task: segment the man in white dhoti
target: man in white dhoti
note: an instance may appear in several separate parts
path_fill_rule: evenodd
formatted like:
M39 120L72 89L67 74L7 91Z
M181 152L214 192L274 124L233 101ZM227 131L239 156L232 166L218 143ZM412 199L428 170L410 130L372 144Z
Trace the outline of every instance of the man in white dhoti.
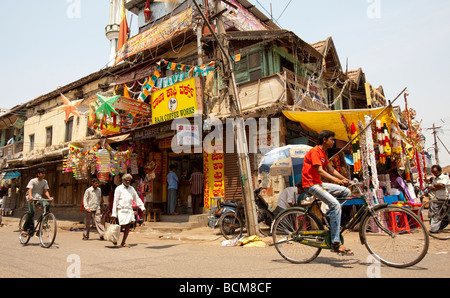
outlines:
M137 194L136 190L129 184L131 184L132 176L129 174L125 174L122 178L122 184L116 188L114 196L114 201L112 211L112 218L116 219L117 217L119 223L124 229L124 234L121 246L129 248L130 246L125 243L129 233L130 227L130 223L135 221L134 211L133 210L133 200L139 208L143 211L145 211L145 207L142 201Z

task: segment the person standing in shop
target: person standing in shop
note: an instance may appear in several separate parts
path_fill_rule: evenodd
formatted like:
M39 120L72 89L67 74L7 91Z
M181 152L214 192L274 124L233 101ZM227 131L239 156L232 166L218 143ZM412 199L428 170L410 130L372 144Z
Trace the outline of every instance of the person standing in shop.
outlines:
M170 165L170 168L169 166L170 171L167 176L168 192L168 214L171 215L177 215L180 213L175 212L176 207L177 203L177 199L178 183L184 178L183 174L179 179L175 172L176 166L174 165Z
M193 172L189 181L191 185L190 192L192 200L192 205L193 213L194 215L199 214L200 214L200 206L203 194L204 177L202 173L199 171L198 166L194 166L193 168Z
M86 189L83 200L83 205L85 209L85 228L83 232L83 240L89 240L90 228L92 217L94 217L94 222L98 232L101 240L104 240L103 235L104 237L105 229L102 220L101 200L102 198L99 179L94 178L91 183L93 185L87 189Z

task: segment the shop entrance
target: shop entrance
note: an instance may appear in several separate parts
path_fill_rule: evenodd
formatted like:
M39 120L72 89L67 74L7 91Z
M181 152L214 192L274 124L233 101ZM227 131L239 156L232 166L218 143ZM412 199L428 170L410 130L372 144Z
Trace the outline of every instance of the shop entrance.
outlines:
M203 154L179 154L169 153L168 160L168 168L171 164L176 166L175 172L179 178L184 174L185 176L179 184L178 192L177 197L177 206L176 211L180 214L192 214L192 206L189 200L190 192L190 185L189 180L195 166L198 167L199 171L203 173Z

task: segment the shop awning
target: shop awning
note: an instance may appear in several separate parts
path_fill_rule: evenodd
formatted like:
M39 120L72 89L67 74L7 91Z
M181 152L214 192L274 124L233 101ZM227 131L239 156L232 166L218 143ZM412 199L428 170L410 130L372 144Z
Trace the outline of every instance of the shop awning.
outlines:
M19 177L22 175L18 172L16 171L12 172L8 172L1 178L5 180L8 179L14 179Z
M373 118L377 117L382 112L384 108L379 108L375 109L346 110L330 111L299 112L283 111L284 116L292 121L300 123L304 129L315 133L319 133L324 130L329 130L335 132L336 139L348 142L351 140L350 129L352 123L358 124L359 119L364 125L365 121L364 116L369 114ZM383 112L383 114L377 119L384 119L390 125L391 121L396 121L392 107Z

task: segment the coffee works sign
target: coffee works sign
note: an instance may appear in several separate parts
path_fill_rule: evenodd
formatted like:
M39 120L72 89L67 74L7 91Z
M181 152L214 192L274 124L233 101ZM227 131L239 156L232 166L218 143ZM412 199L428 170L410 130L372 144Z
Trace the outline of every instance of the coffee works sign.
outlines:
M202 114L202 95L200 79L195 77L176 84L164 89L152 93L152 123L156 124L175 119L180 118L192 117L198 114Z

